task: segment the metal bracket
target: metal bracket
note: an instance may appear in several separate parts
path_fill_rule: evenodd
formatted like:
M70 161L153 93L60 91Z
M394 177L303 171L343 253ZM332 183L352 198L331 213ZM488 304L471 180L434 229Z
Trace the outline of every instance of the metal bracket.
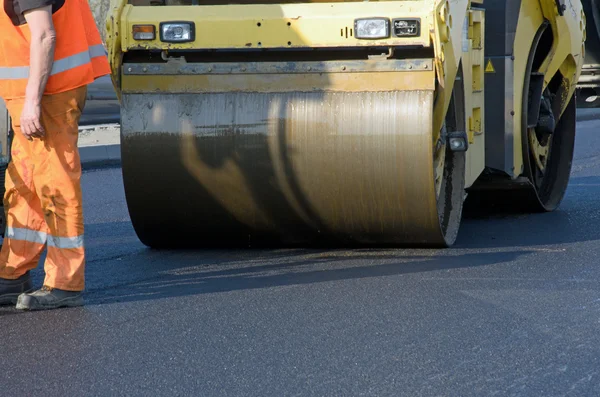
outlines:
M558 13L560 16L564 16L564 13L566 9L566 5L562 2L564 2L564 0L555 0L558 11Z
M456 152L466 152L469 147L469 143L468 136L466 131L455 131L448 133L448 141L451 151Z
M368 55L368 59L373 60L377 60L377 59L381 60L386 59L390 59L393 57L394 53L394 49L393 47L389 47L387 53L382 53L378 55Z
M537 126L539 120L540 114L540 108L542 100L543 93L544 73L531 73L530 80L530 89L528 101L528 113L527 124L528 128L533 128Z
M405 60L401 59L356 61L354 60L321 62L317 61L307 62L261 62L207 63L187 63L184 58L175 58L167 57L168 61L164 63L123 63L123 75L171 75L232 74L270 74L347 73L399 72L411 72L430 71L434 70L432 59L415 59Z
M175 57L169 56L167 51L161 51L161 58L169 63L170 63L186 64L187 62L185 56Z

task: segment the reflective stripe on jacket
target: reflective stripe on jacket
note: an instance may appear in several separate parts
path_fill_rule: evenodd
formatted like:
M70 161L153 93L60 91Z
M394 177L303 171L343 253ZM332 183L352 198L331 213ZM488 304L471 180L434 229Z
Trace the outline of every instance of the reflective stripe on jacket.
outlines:
M66 91L89 84L99 77L110 73L110 68L103 44L87 0L66 0L63 6L53 14L53 21L56 34L56 42L53 66L45 90L46 95L54 94ZM30 42L31 34L28 25L15 26L5 12L1 10L0 15L0 97L7 99L24 98L30 70L29 66L30 56Z

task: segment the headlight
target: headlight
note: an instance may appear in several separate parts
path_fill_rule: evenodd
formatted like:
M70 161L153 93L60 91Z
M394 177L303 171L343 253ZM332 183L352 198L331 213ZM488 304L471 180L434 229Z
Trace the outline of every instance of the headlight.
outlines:
M355 32L354 34L357 39L379 39L388 38L390 35L389 20L385 18L367 18L365 19L359 19L355 20Z
M195 40L194 24L191 22L166 22L160 24L160 37L161 41L166 42L189 42Z
M415 37L420 36L420 19L394 19L392 23L394 35L398 37Z

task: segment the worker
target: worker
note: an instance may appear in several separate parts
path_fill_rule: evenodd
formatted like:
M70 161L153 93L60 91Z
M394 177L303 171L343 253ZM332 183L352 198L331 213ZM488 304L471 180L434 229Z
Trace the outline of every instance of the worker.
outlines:
M87 94L87 86L97 78L111 73L107 55L87 0L4 0L4 7L0 15L0 95L4 100L12 121L14 133L11 152L12 157L6 172L4 204L6 213L6 232L0 255L0 304L16 304L16 308L25 310L50 309L83 305L84 275L85 261L80 159L77 145L79 120ZM41 255L47 247L47 253L44 264L45 278L39 289L34 291L30 271L38 266Z

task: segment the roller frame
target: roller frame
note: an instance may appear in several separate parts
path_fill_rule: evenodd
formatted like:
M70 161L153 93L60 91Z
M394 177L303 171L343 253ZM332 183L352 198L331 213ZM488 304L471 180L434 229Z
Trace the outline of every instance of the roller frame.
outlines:
M419 77L412 78L411 91L348 92L349 83L359 80L376 84L378 80L369 78L370 74L387 76L380 66L371 65L372 73L364 73L365 66L336 74L347 79L329 78L336 83L327 91L296 92L294 81L310 78L306 72L308 65L296 65L297 74L286 72L287 79L279 80L269 73L258 74L252 66L246 69L245 83L263 79L256 87L269 87L268 92L252 92L242 85L239 92L200 92L194 84L171 86L177 94L151 94L152 90L138 90L140 85L156 83L159 70L168 76L181 76L186 67L126 65L128 72L140 79L124 78L122 130L123 168L127 197L136 231L148 245L163 244L144 237L144 229L162 228L168 234L179 236L179 243L183 243L182 229L189 230L196 220L201 226L191 238L211 245L260 244L266 241L293 245L323 241L341 244L448 245L436 232L437 210L433 194L432 165L409 166L419 161L421 148L431 153L434 76L431 63L411 61L409 65L422 64L422 70L404 68L407 72L398 72L398 67L388 74L429 75L430 87L415 87ZM353 118L352 111L363 100L373 101L379 110L397 102L400 108L392 107L392 119L385 110ZM323 131L314 131L303 122L305 112L316 112L314 117L323 121ZM166 218L160 219L143 215L169 204L173 206ZM235 74L229 73L211 80L211 86L222 85L225 80L235 80ZM330 115L337 102L344 117L338 120ZM348 119L343 129L330 130L331 126ZM319 65L310 63L314 76L320 76ZM181 194L171 189L179 185L188 186ZM421 103L428 103L429 111L415 108ZM422 190L407 181L421 180ZM310 159L314 167L303 165L302 159ZM300 160L295 161L292 153L300 150ZM462 201L462 189L452 199ZM173 118L164 117L168 111L178 115ZM427 126L424 134L408 133L420 130ZM397 161L397 172L389 168ZM456 237L456 229L450 237L452 243ZM234 116L232 126L225 121ZM376 201L370 200L373 194L380 198ZM368 133L360 126L373 129ZM256 150L263 155L253 157ZM189 79L199 79L194 73ZM137 186L147 186L142 192Z
M584 61L582 55L584 51L582 44L586 28L581 3L577 1L568 2L570 8L560 16L554 0L544 0L533 2L518 0L486 0L483 5L487 12L498 16L488 21L489 26L486 32L486 46L485 63L491 61L495 69L495 73L485 73L486 93L486 167L489 172L500 172L514 181L522 177L524 172L523 157L523 148L521 144L521 108L525 68L531 49L536 47L534 40L545 20L549 23L548 29L553 33L554 41L551 47L543 50L547 54L539 70L544 76L543 90L559 70L567 77L568 87L557 107L559 117L567 106L577 87ZM503 97L496 93L505 92Z

